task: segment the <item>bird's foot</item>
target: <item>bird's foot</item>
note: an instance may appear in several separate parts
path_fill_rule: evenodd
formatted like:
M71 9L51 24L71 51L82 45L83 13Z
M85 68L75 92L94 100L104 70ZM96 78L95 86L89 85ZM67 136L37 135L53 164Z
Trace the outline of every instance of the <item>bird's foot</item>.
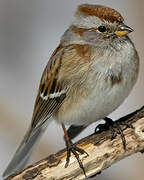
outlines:
M67 156L66 161L65 168L67 168L69 164L71 153L74 155L77 160L79 164L79 166L82 170L86 178L86 173L82 162L79 156L79 152L81 154L86 154L88 157L88 153L82 149L77 147L75 144L73 144L71 140L67 141L66 142L67 152Z
M133 126L131 124L122 122L118 122L114 121L111 119L107 117L104 119L106 123L104 124L99 124L95 129L95 133L102 132L102 131L111 130L111 140L112 140L118 135L116 134L120 134L122 141L124 150L126 151L126 141L125 137L123 133L124 130L128 128L133 128ZM120 127L122 126L126 126L124 128Z

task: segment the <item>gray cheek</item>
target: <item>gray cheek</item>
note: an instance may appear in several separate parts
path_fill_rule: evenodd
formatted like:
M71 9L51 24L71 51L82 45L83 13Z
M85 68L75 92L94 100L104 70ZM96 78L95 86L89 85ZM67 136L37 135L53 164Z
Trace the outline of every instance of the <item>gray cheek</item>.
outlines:
M98 47L105 47L109 46L110 42L109 39L104 36L105 35L96 31L89 31L84 33L84 37L83 37L86 42Z
M84 33L84 39L89 42L97 42L97 44L100 39L101 39L99 33L98 33L95 31L88 31Z

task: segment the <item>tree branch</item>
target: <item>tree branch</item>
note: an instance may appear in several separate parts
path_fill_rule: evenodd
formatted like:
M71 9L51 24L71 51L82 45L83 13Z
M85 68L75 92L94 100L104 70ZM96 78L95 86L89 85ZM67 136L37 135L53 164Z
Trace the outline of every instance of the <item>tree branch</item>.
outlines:
M83 139L76 143L80 147L84 149L90 156L80 155L85 168L87 176L91 176L98 173L107 168L118 161L126 157L138 152L143 152L144 148L144 106L142 108L116 121L120 124L125 136L126 142L127 151L125 152L123 148L122 140L120 135L117 135L115 139L111 140L111 131L107 130L102 132L98 132L97 134L93 134ZM28 167L22 171L16 174L13 174L4 180L44 180L42 179L49 180L80 180L85 178L82 171L79 167L77 161L74 156L71 157L69 166L65 169L66 153L66 149L59 152L44 159ZM133 128L126 128L125 124L129 124L133 126Z

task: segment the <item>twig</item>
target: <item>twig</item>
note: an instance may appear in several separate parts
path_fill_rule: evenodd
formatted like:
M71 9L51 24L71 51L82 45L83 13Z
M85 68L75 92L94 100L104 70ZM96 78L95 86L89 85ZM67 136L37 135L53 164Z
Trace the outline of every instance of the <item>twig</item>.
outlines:
M126 145L127 151L124 151L123 146L120 135L117 135L116 138L111 141L110 136L111 138L111 131L109 130L103 132L99 132L96 134L91 135L77 142L77 145L85 150L89 155L87 158L84 154L81 157L88 177L101 172L102 170L107 168L118 161L126 157L138 152L143 152L144 148L144 106L140 109L124 117L119 119L117 122L121 124L121 127L125 136L126 141ZM66 153L66 149L59 152L44 159L28 167L22 171L16 174L13 174L4 180L77 180L86 179L76 160L72 155L69 166L65 168ZM128 124L133 126L133 128L128 128L123 124Z

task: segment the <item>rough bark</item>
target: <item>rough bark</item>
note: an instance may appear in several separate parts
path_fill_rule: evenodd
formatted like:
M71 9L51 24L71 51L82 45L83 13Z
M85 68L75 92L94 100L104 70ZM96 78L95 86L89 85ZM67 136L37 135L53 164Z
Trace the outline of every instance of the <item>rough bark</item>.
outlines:
M111 132L110 128L102 132L98 132L87 137L83 139L76 143L78 147L83 148L90 156L82 155L80 156L82 160L84 166L88 177L99 173L103 170L111 166L111 165L124 158L138 152L143 152L144 148L144 106L142 108L124 117L120 118L117 122L121 127L125 136L126 142L126 151L124 151L121 137L119 134L111 141ZM4 180L77 180L86 179L76 160L74 156L71 157L69 166L65 169L66 153L66 149L64 149L55 154L51 155L43 160L40 161L28 167L22 171L16 174L14 174ZM134 128L129 128L124 124L128 124Z

